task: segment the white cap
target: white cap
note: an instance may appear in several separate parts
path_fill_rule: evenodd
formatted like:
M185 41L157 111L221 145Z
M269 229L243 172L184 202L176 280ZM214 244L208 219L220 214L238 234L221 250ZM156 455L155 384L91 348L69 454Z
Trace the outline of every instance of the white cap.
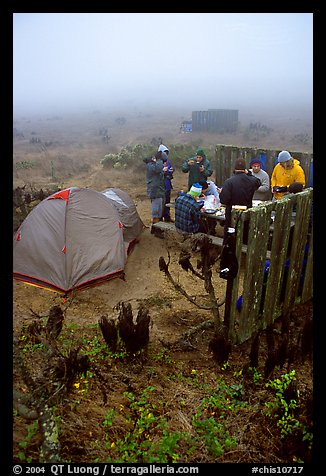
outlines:
M163 152L167 151L169 152L168 146L167 148L164 144L160 144L159 148L158 146L158 151L162 151Z

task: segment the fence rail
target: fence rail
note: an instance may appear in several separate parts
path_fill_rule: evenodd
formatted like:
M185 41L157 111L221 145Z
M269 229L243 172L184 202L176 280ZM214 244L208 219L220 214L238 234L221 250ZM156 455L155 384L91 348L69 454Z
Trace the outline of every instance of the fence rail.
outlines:
M266 163L266 172L271 176L275 164L275 160L281 150L254 148L250 148L218 144L215 148L215 173L216 175L215 180L217 185L222 185L226 179L232 175L235 160L240 157L244 158L249 166L250 160L258 157L263 156ZM300 162L300 164L304 170L307 182L310 175L310 171L313 158L313 154L311 153L298 152L294 151L289 151L293 157L297 158Z

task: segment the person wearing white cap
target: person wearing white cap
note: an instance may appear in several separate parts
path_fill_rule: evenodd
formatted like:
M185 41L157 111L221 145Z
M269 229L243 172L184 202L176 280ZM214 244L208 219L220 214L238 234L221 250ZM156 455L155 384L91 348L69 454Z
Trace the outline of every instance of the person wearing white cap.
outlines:
M165 152L168 156L169 152L168 146L167 148L164 144L160 144L158 148L158 151Z
M175 221L171 218L170 209L167 205L171 202L171 192L173 188L172 182L173 178L174 168L168 158L170 150L164 144L160 144L158 148L158 152L164 153L163 164L163 169L165 184L165 203L164 203L162 219L166 222L171 222Z
M188 192L179 194L175 202L175 225L178 231L190 234L200 232L207 233L207 229L202 219L201 209L203 205L197 202L202 192L202 188L199 183L194 183Z
M273 195L273 200L278 200L283 197L286 192L288 192L288 188L292 183L297 182L301 183L304 188L306 181L304 171L300 164L299 160L292 157L288 151L284 150L278 154L278 162L274 168L271 178L271 187Z

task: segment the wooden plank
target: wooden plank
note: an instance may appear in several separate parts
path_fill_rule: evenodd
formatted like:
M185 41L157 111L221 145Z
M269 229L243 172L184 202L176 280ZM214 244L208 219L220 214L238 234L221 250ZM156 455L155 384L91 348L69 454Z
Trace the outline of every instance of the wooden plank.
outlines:
M261 306L261 302L264 298L263 291L263 284L266 279L264 273L269 236L271 210L271 206L265 206L261 205L251 209L245 214L249 214L250 222L248 241L248 249L244 280L243 299L240 319L239 334L241 342L248 339L258 328L259 317Z
M311 230L309 242L309 248L307 260L303 286L301 300L303 303L312 298L313 296L313 230Z
M242 247L247 245L242 245L242 241L244 221L238 220L236 227L236 255L238 260L239 266L239 271L236 276L229 285L232 285L231 293L226 296L227 301L225 304L225 310L224 314L226 319L229 324L228 334L230 341L237 344L238 343L238 335L237 330L239 319L239 313L237 312L236 305L238 297L239 292L237 291L239 290L241 262ZM237 212L235 215L237 216Z
M220 145L216 146L215 153L215 182L218 186L222 186L224 179L223 165L225 162L225 155L224 146Z
M223 246L223 238L214 236L212 235L208 235L201 233L189 234L183 233L177 230L174 224L175 223L167 222L161 222L161 221L152 225L153 228L156 229L160 230L164 232L171 232L185 237L190 236L194 236L198 237L203 236L208 236L211 240L213 245L221 247Z
M155 228L165 231L177 231L174 224L170 222L165 222L162 221L152 224L152 227Z
M282 200L284 199L276 201L274 228L272 240L270 267L267 280L264 308L262 323L263 327L269 326L274 320L280 316L283 304L281 301L282 286L283 282L290 233L291 223L292 206L290 200Z
M161 221L152 225L153 228L165 232L171 232L183 236L187 237L188 236L208 236L211 240L213 245L220 247L224 246L223 245L223 239L224 238L215 236L202 233L189 234L183 233L178 231L175 226L174 223L168 222L161 222ZM241 248L242 253L247 253L247 245L242 245ZM267 250L266 254L266 258L267 257L271 254Z
M288 272L284 302L284 312L290 311L295 303L297 295L302 272L302 266L306 244L308 239L308 233L309 221L311 209L312 193L307 189L297 196L296 205L296 220L292 240L292 244L290 252L290 262Z

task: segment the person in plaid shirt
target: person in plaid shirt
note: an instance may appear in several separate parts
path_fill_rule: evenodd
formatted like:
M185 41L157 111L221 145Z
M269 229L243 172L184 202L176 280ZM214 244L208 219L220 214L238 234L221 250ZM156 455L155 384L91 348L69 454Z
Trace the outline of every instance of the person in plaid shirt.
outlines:
M206 233L207 231L206 227L202 219L201 209L204 203L199 204L198 199L202 192L202 187L198 183L194 183L190 189L188 193L181 193L177 198L175 202L175 225L178 231L190 234L200 232Z

